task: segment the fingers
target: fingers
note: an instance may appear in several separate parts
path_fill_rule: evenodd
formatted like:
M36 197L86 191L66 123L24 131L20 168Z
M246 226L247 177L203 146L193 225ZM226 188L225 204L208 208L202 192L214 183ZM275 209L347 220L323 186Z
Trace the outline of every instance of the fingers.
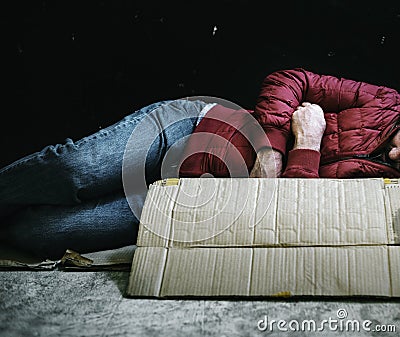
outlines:
M307 102L303 102L302 105L298 106L295 111L296 113L296 111L304 113L311 113L317 115L323 116L323 111L322 109L319 105Z
M324 117L324 113L319 105L315 104L307 103L310 105L303 106L299 106L294 112L292 116L292 130L294 134L299 133L319 135L323 133L326 127L326 122Z
M322 109L318 104L307 102L301 102L303 103L296 108L298 109L302 109L311 107L318 108L322 110Z

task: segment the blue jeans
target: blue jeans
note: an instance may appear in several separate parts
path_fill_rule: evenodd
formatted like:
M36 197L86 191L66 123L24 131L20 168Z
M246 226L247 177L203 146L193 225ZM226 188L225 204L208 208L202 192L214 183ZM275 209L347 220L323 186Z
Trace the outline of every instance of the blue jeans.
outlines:
M125 147L131 136L130 158L147 158L145 165L145 180L147 184L159 179L162 161L165 154L171 146L192 133L198 120L198 115L206 103L199 101L175 100L152 104L137 111L111 126L76 142L68 138L65 143L46 147L41 151L25 157L0 170L0 238L13 245L41 256L50 258L59 257L69 248L82 253L92 251L115 248L135 243L139 222L129 206L124 193L121 176ZM140 189L133 197L138 209L142 208L147 190ZM131 172L139 172L143 166L142 160L131 160L129 163ZM149 139L149 134L156 135L149 149L143 145L144 139Z

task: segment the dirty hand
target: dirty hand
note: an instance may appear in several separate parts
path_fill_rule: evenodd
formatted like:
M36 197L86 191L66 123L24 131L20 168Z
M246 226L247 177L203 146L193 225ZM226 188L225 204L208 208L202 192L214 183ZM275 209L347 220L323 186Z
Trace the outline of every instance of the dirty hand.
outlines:
M305 102L296 109L292 116L292 131L295 137L294 149L309 149L319 151L323 134L326 127L323 111L319 105Z
M252 169L250 173L250 178L275 178L281 176L282 166L282 157L281 153L275 150L268 148L263 148L257 152L256 160Z

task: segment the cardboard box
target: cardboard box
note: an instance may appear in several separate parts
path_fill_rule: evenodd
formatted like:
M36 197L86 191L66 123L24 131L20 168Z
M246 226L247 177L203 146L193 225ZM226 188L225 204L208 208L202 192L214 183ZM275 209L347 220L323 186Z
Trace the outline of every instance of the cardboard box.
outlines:
M397 234L400 226L400 186L398 180L371 179L224 179L219 178L195 179L164 180L151 185L142 213L137 245L133 260L128 291L129 296L138 297L265 296L317 295L324 296L400 296L400 248Z

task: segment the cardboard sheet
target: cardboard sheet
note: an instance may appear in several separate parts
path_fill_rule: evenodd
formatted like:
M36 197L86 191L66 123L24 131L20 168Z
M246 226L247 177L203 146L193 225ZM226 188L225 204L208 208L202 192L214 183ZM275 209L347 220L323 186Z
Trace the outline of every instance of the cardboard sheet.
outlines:
M365 179L208 179L185 179L158 182L150 187L142 215L136 252L133 260L128 292L130 296L148 297L215 296L278 296L301 295L344 296L400 296L400 247L395 245L398 241L400 198L400 186L397 180Z
M204 296L252 296L256 297L265 296L317 295L330 296L400 296L399 282L400 268L399 261L400 247L378 246L348 246L346 247L304 247L270 248L194 248L188 249L148 247L138 248L135 254L129 291L130 296L172 297L187 296L199 297Z
M385 206L385 191L383 179L358 180L288 179L181 179L177 185L171 186L152 185L142 215L138 246L186 247L207 246L236 246L319 245L384 244L394 243L393 232L386 226L391 220L387 218Z

